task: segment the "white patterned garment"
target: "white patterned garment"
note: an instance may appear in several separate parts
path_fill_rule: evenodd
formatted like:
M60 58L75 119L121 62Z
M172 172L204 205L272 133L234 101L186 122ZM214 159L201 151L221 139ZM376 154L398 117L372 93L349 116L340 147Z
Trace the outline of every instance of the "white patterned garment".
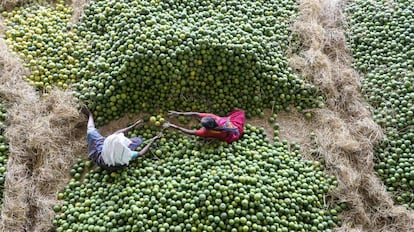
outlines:
M119 133L117 134L113 134L107 137L104 142L103 144L102 153L102 158L105 163L109 166L122 165L128 164L132 157L132 152L130 148L128 147L132 141L125 137L123 133Z

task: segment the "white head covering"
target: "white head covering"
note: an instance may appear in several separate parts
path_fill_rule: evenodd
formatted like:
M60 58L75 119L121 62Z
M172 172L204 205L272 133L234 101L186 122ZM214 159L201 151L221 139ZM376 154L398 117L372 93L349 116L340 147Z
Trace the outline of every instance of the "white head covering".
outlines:
M119 133L117 134L113 134L107 137L104 141L102 151L102 157L104 162L109 166L120 165L128 164L132 157L132 151L128 147L132 141L125 137L123 133Z

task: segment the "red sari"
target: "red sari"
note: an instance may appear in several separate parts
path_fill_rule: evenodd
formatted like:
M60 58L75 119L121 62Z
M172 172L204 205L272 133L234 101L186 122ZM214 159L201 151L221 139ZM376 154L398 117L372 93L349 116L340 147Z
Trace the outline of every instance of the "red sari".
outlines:
M203 127L195 132L195 135L202 137L209 138L214 138L231 143L241 138L244 131L245 119L245 115L243 110L235 110L225 117L221 117L214 114L206 113L201 113L198 115L200 118L207 117L211 117L215 120L218 125L218 129L207 129Z

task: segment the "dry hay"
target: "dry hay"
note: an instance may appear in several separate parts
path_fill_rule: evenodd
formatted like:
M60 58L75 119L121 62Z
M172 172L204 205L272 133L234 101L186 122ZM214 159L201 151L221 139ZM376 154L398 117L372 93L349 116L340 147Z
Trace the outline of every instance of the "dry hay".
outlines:
M89 4L92 1L90 0L72 0L73 13L72 17L72 21L75 23L79 21L80 19L84 14L84 10L85 6Z
M27 4L31 4L38 3L42 4L45 3L53 3L57 1L55 0L2 0L0 3L0 7L2 7L7 10L12 10L13 8Z
M13 54L9 52L4 40L0 37L0 62L1 66L0 95L8 104L8 126L5 133L9 141L10 151L5 182L4 203L1 212L0 231L42 231L49 230L54 216L52 206L57 203L56 195L66 184L69 179L69 170L80 154L84 154L86 150L85 135L86 119L76 108L77 103L69 91L53 90L48 97L40 97L32 86L22 80L22 76L28 73L28 70L24 69L19 59ZM0 22L0 28L4 28L3 22Z
M0 7L4 7L3 8L8 10L14 8L16 6L21 4L25 2L24 0L2 0L0 4Z
M13 137L8 134L11 129L21 133L21 128L26 128L24 125L20 126L15 124L12 117L8 117L9 125L6 131L6 136L9 140L9 149L10 153L7 165L7 171L3 196L3 206L1 212L0 231L22 231L25 229L27 217L29 212L28 202L28 189L31 187L30 180L31 169L29 167L29 157L24 148L19 145L20 137L17 137L16 143ZM0 38L0 62L2 67L1 71L0 88L0 96L7 101L9 115L19 113L18 106L22 97L27 97L28 101L36 101L37 97L30 90L26 94L15 90L13 87L15 86L19 89L26 89L26 85L15 79L27 72L22 66L20 62L8 52L4 39ZM5 28L3 23L0 21L0 28ZM26 134L25 130L22 131Z
M285 140L292 143L300 144L301 152L302 156L307 159L318 159L322 157L316 157L311 155L313 148L314 150L314 145L310 135L313 131L313 126L311 120L306 120L302 114L293 109L291 112L279 112L278 114L277 121L279 125L279 140Z
M58 90L53 90L47 98L44 98L36 104L36 112L37 118L31 121L33 126L33 130L28 137L26 143L29 149L31 149L33 166L32 178L35 186L35 190L31 199L35 202L30 206L34 208L36 213L32 219L35 223L33 226L34 231L43 231L50 227L54 216L52 207L56 202L56 193L65 187L68 179L68 171L79 155L86 154L85 129L85 118L76 108L76 102L71 93Z
M298 120L291 121L290 119L299 117L286 115L287 119L280 123L280 136L307 145L306 138L308 131L316 132L316 144L317 154L322 156L330 173L334 174L338 180L338 188L332 195L340 202L346 202L350 209L342 214L343 224L337 231L414 231L414 216L412 211L401 206L394 205L392 198L374 172L373 148L382 138L381 128L374 122L366 104L363 100L360 93L360 77L351 67L352 58L346 47L346 40L343 30L345 17L342 13L346 1L316 0L300 0L300 15L297 21L292 26L293 33L299 37L301 48L299 52L293 51L290 55L290 65L303 76L320 88L327 98L326 107L322 109L311 110L315 117L309 123ZM303 131L302 135L297 130Z

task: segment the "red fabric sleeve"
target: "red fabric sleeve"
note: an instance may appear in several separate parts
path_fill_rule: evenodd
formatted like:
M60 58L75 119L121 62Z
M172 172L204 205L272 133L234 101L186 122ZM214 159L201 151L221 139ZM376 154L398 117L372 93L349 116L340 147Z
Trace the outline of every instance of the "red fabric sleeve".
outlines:
M202 127L204 128L201 128L195 131L195 135L202 137L206 137L207 136L206 132L207 132L206 128Z
M226 141L226 138L228 134L227 132L223 131L207 130L206 128L202 128L200 129L195 131L195 135L196 135L200 137L209 138L215 138L224 141Z

